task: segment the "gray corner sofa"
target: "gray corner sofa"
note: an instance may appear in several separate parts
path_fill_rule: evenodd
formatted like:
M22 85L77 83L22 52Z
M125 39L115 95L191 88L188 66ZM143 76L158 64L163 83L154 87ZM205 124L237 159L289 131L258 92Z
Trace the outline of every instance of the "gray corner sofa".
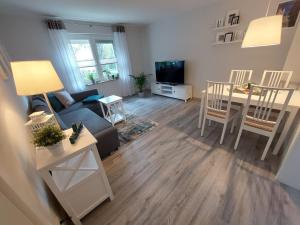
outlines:
M66 129L71 128L73 123L78 123L82 122L87 129L91 132L98 141L97 146L100 155L102 159L110 155L111 152L117 150L120 144L118 137L117 129L111 125L108 121L104 119L102 113L99 102L94 102L86 104L81 101L87 97L93 95L98 95L98 90L90 90L77 93L71 94L75 101L76 102L69 107L56 112L55 114L56 118L62 129ZM31 102L31 112L44 111L48 114L50 111L45 100L42 96L33 96Z

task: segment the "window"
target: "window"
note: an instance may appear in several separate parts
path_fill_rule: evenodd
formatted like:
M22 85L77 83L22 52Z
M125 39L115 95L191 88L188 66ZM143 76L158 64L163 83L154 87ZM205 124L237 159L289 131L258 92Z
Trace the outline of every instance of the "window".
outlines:
M71 44L75 57L77 63L80 69L81 74L83 77L86 84L89 85L99 82L103 82L104 81L117 79L119 75L118 74L117 59L114 50L113 41L105 41L83 40L70 40Z
M74 52L75 58L80 69L81 74L84 78L85 83L88 84L92 84L100 80L95 61L90 44L88 40L71 40L71 45Z
M96 43L97 47L97 51L100 59L99 58L99 63L100 63L104 79L114 79L118 77L117 58L116 58L112 41L101 41Z

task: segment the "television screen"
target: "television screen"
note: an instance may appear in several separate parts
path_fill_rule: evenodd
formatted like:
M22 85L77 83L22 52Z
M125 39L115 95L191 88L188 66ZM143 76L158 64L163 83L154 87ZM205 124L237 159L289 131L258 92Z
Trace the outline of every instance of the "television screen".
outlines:
M167 61L163 62L155 62L156 74L156 78L157 82L175 84L184 84L184 61Z

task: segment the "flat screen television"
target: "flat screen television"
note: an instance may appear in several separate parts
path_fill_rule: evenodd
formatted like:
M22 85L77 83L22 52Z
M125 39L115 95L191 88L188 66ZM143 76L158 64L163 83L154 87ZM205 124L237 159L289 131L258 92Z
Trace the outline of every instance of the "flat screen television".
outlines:
M162 62L155 62L156 76L156 81L161 83L176 84L184 84L184 61L166 61Z

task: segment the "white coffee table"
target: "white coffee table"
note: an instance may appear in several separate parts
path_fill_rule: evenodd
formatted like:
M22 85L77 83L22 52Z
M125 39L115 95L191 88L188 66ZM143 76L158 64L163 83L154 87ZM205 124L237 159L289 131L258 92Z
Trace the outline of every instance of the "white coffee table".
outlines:
M113 95L99 99L100 104L103 115L106 120L110 122L113 126L117 123L121 121L126 121L126 117L125 112L123 105L122 97L116 96L117 95ZM105 112L103 104L104 105L107 107L107 112Z

